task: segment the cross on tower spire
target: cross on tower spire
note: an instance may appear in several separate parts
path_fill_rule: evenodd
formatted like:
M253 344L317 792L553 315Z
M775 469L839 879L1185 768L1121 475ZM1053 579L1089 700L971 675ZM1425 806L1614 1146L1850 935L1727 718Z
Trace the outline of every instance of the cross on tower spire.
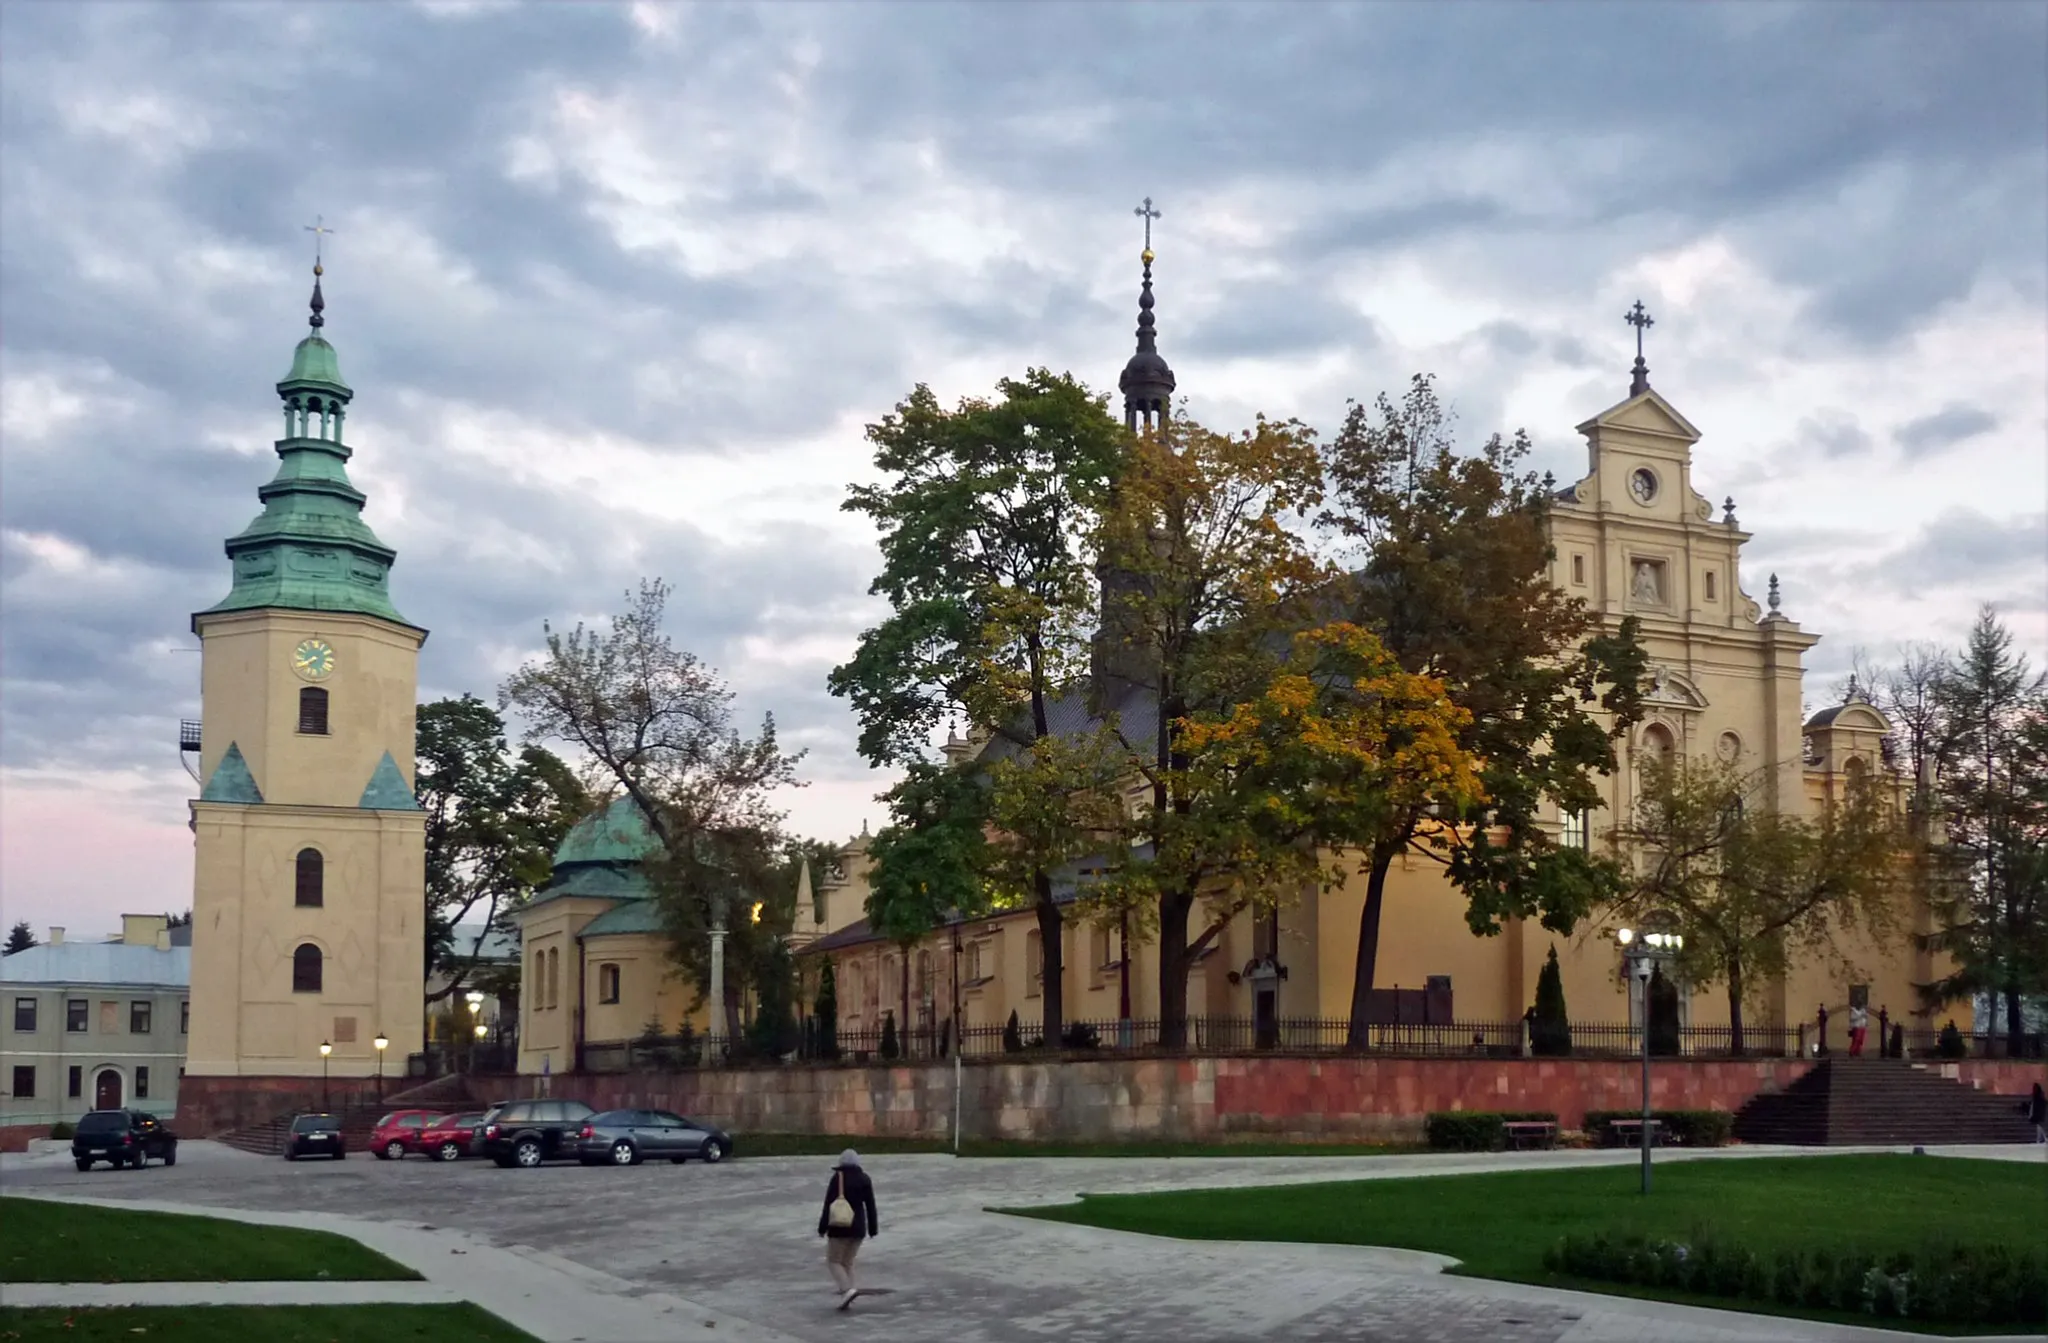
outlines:
M1649 390L1648 371L1643 352L1643 338L1645 330L1655 323L1639 299L1624 316L1624 321L1636 329L1637 354L1632 371L1630 395L1635 396Z
M315 225L301 226L307 231L314 233L316 244L316 262L313 270L315 282L310 302L311 315L310 326L316 331L324 325L324 299L321 292L320 278L324 273L322 257L324 235L331 235L336 231L324 226L324 216L316 215Z
M1144 250L1141 258L1148 266L1153 257L1150 241L1150 230L1152 221L1162 217L1162 213L1154 209L1152 199L1148 196L1143 201L1140 207L1135 208L1133 214L1144 219Z

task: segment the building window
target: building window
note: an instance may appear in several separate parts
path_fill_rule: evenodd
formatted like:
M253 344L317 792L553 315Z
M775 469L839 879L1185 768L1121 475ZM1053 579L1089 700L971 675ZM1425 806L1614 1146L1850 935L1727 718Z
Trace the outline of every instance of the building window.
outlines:
M88 1000L80 999L68 999L66 1006L66 1030L70 1033L85 1033L88 1029Z
M67 1090L68 1098L77 1099L82 1096L83 1074L83 1066L73 1065L68 1070Z
M149 1098L149 1067L140 1065L135 1068L134 1097L139 1100Z
M327 735L329 731L328 692L324 689L313 687L305 687L300 690L298 733L312 735Z
M14 1031L33 1034L37 1029L38 1017L38 999L31 997L17 997L14 1006Z
M36 1071L34 1065L17 1065L12 1069L13 1096L18 1099L34 1098L36 1094Z
M297 993L321 993L323 988L323 957L320 949L311 943L299 945L293 952L292 963L293 991Z
M1562 847L1583 850L1589 848L1588 817L1585 811L1567 811L1562 814L1560 842Z
M1044 970L1042 938L1039 930L1033 929L1027 933L1025 942L1026 962L1026 997L1039 997L1043 981Z
M179 1032L180 1036L189 1034L190 1009L189 1000L183 1000L180 1004Z
M606 963L599 966L599 999L601 1003L617 1003L620 999L620 966L614 963Z
M551 1009L559 1008L560 970L559 949L550 949L547 954L548 958L547 980L548 984L548 1004Z
M129 1030L130 1034L149 1034L152 1029L152 1004L148 1001L132 1001L130 1007Z
M102 1034L115 1034L119 1029L118 1003L114 1001L100 1001L99 1006L98 1032Z
M295 904L299 907L317 908L324 906L324 858L318 850L309 847L298 851L295 864Z
M1572 557L1572 582L1576 585L1585 585L1585 556L1575 553Z
M1717 600L1717 579L1715 571L1707 570L1704 576L1704 591L1705 599L1710 602Z

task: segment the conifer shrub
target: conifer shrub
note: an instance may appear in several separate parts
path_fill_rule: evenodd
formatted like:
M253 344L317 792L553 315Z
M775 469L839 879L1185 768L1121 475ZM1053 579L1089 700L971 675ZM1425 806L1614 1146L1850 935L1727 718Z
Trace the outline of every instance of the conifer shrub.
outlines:
M1062 1046L1069 1050L1097 1050L1100 1046L1099 1033L1094 1025L1084 1022L1072 1022L1065 1027L1062 1036Z
M890 1062L899 1058L901 1050L894 1015L885 1016L879 1047L880 1058Z
M1558 957L1554 945L1539 976L1530 1026L1530 1046L1532 1055L1547 1057L1567 1057L1571 1051L1571 1035Z
M1009 1015L1002 1034L1002 1048L1005 1053L1020 1053L1023 1049L1021 1026L1017 1012L1014 1008Z

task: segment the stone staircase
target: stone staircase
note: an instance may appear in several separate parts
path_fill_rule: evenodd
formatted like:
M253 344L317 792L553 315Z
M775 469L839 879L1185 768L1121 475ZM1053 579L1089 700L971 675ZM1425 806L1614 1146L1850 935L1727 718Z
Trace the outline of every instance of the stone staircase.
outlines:
M1829 1058L1781 1092L1757 1095L1736 1113L1734 1135L1745 1143L1833 1146L1864 1145L2019 1143L2032 1141L2032 1130L2019 1109L2020 1098L1981 1091L1940 1074L1938 1062Z
M350 1152L368 1154L373 1128L382 1116L398 1109L458 1109L467 1102L466 1078L451 1074L381 1097L358 1090L345 1093L330 1092L326 1109L340 1118L345 1146ZM268 1120L218 1135L218 1142L252 1154L273 1156L282 1154L290 1125L297 1114L322 1109L318 1092L310 1092Z

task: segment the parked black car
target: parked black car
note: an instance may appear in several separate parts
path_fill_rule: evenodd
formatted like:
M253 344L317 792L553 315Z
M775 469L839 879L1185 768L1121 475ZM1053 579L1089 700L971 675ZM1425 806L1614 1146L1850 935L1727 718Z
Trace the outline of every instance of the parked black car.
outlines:
M284 1156L288 1161L316 1154L328 1155L335 1159L344 1159L347 1155L340 1117L329 1114L308 1112L295 1117L286 1136Z
M594 1113L591 1107L579 1101L542 1099L510 1102L491 1109L480 1128L480 1153L493 1159L500 1167L534 1167L550 1160L568 1159L578 1157L578 1134Z
M578 1132L578 1155L584 1164L634 1165L648 1158L665 1158L677 1165L693 1157L712 1164L722 1160L732 1152L732 1137L716 1127L661 1110L614 1110L593 1115Z
M87 1171L97 1160L105 1160L114 1168L140 1168L152 1155L168 1166L175 1165L177 1136L153 1115L137 1110L115 1109L90 1111L77 1124L72 1145L72 1154L78 1171Z

